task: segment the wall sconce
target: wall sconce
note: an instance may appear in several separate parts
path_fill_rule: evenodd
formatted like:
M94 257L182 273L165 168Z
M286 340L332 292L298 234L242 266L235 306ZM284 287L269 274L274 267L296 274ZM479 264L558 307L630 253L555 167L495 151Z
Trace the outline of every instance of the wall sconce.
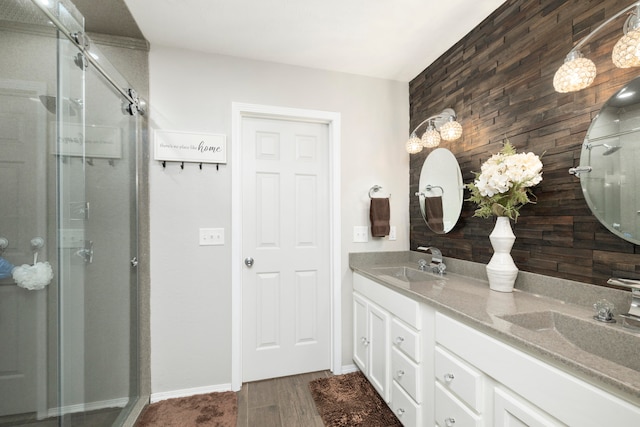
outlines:
M462 127L456 120L457 116L454 110L450 108L447 108L440 113L426 119L422 122L411 132L410 137L406 144L406 149L408 153L413 154L420 152L425 147L430 148L438 146L441 140L452 141L461 137L462 133ZM427 129L420 139L416 133L419 128L424 124L428 124Z
M627 18L623 27L623 36L615 45L612 54L612 62L619 68L627 68L640 66L640 1L636 1L611 17L601 24L593 31L584 38L568 53L563 64L554 75L553 84L556 91L562 93L578 91L587 87L593 82L596 76L596 65L589 59L584 57L580 50L583 45L608 24L631 9L636 8Z

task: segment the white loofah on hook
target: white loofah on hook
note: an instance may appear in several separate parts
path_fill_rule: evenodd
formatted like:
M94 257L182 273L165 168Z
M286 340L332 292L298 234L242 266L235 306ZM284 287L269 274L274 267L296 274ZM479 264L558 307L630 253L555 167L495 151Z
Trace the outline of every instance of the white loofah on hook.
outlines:
M13 271L13 277L18 286L30 290L37 290L42 289L50 283L53 277L53 271L51 265L47 262L38 262L33 265L24 264L24 265L16 267Z

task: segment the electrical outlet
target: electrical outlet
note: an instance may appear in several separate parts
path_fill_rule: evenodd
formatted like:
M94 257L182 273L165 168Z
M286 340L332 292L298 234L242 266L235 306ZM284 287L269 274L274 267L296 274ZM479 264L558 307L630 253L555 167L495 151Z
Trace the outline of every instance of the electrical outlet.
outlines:
M199 231L199 243L201 246L210 245L224 245L224 228L201 228Z
M365 243L368 242L368 227L366 226L354 226L353 231L353 242Z
M390 231L388 236L388 240L391 241L395 241L397 237L396 236L396 226L390 226Z

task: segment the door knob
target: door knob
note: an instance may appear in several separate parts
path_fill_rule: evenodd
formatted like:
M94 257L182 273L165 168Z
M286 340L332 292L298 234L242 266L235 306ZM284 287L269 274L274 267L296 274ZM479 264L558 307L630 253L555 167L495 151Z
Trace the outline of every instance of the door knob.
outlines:
M244 259L244 261L245 265L250 268L251 267L252 267L254 263L254 259L252 257L248 257Z

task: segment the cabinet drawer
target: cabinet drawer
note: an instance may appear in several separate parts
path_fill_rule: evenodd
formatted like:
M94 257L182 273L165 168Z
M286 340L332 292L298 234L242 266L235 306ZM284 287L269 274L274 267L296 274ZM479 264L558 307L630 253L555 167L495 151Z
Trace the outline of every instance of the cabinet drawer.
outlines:
M420 342L419 333L403 323L399 320L394 318L391 327L391 339L394 345L417 363L420 363L421 359L420 348Z
M436 422L439 427L465 426L478 427L482 426L482 421L481 417L474 413L459 401L438 382L436 382L435 401Z
M392 353L391 373L394 381L401 385L408 394L418 403L422 403L421 388L421 372L420 367L395 348L393 348Z
M416 329L421 330L420 311L418 302L400 293L359 274L353 274L353 286L354 290L360 293L378 305L391 313Z
M531 427L557 427L566 425L552 418L520 397L512 394L510 391L498 387L495 389L494 398L494 426L510 426L525 425ZM612 421L611 425L615 425Z
M481 412L484 394L483 389L483 374L439 346L435 347L435 374L436 378L441 384L445 388L451 391L472 408L478 412Z
M411 398L398 384L393 382L391 409L403 425L409 427L422 426L420 405L416 404Z

